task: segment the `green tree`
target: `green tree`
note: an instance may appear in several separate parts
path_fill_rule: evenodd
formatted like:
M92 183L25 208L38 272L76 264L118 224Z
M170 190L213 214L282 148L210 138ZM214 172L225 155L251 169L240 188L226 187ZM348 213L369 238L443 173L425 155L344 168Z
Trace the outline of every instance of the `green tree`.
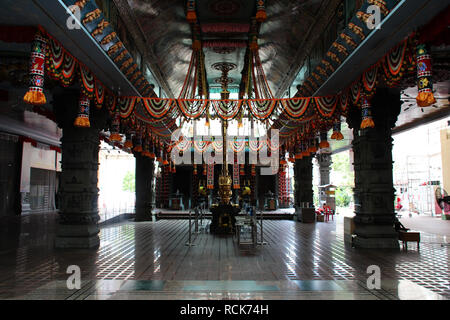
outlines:
M352 199L352 189L349 187L340 187L336 189L335 195L336 201L336 205L339 207L348 207Z
M333 183L337 186L335 195L336 201L336 205L339 207L348 207L351 201L353 201L354 174L350 167L350 155L348 151L346 152L342 152L332 155L332 173L333 177L332 179Z
M128 171L124 177L123 179L122 186L122 190L125 191L135 192L135 173L131 171Z

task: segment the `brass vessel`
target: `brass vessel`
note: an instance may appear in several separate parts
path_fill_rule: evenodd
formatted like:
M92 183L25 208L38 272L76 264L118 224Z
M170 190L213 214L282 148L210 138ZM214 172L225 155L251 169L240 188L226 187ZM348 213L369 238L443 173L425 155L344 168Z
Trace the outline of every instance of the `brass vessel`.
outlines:
M219 186L219 195L221 199L221 203L224 204L229 204L231 200L232 194L231 185L232 187L232 180L230 176L226 175L220 175L219 178L218 182Z

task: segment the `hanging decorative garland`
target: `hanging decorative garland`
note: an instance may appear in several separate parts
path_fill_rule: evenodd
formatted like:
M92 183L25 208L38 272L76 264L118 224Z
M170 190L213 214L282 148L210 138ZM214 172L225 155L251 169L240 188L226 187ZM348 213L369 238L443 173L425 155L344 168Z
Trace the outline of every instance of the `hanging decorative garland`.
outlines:
M194 144L193 142L194 147L197 152L202 153L207 149L210 143L211 142L206 141L202 141L194 140Z
M233 152L238 153L243 151L245 147L246 143L246 142L243 138L240 142L238 139L234 139L233 141L229 141L228 143L230 147L233 151Z
M184 116L189 119L197 119L202 116L209 105L209 101L207 100L189 100L177 99L176 103L179 109Z
M91 72L86 68L82 65L80 63L80 77L82 81L83 86L87 95L90 97L92 97L94 93L95 81L95 80Z
M269 118L272 114L279 101L278 99L264 99L260 100L256 99L248 99L247 102L250 111L252 115L256 118L260 120L265 120Z
M182 137L181 138L178 142L177 142L175 146L180 151L184 151L182 152L189 150L191 146L191 141Z
M348 112L349 104L349 89L345 90L340 94L339 99L340 111L342 115L346 116Z
M259 138L253 139L251 139L249 138L248 144L251 151L256 152L260 150L265 145L265 141L263 140L259 140Z
M335 112L338 101L338 100L337 96L330 96L328 97L315 97L314 100L316 108L320 115L324 118L331 118Z
M59 81L61 76L61 68L63 64L64 60L64 52L60 44L53 39L49 38L49 43L46 62L47 74L53 79Z
M373 96L375 92L376 83L378 71L378 66L379 64L377 63L363 73L362 78L362 82L364 87L365 93L365 95L369 98Z
M96 104L97 108L101 108L105 99L105 88L101 83L100 81L96 80L95 83L95 96Z
M120 115L121 119L126 119L130 117L130 116L134 111L135 105L137 101L138 98L134 97L118 97L117 99L117 103L119 107Z
M211 103L217 115L223 120L229 120L234 119L239 112L241 108L242 104L242 100L210 100Z
M307 97L309 98L302 98L282 99L281 101L283 108L286 112L286 114L290 119L295 120L302 120L303 117L308 109L311 98Z
M62 71L61 84L66 87L70 86L73 82L75 78L76 73L75 72L77 63L75 59L70 55L66 53L64 55L64 60L63 67Z
M351 100L353 104L357 104L360 98L361 90L360 82L359 79L352 83L351 87L350 85L350 90Z
M151 116L153 118L158 119L162 119L168 112L173 106L173 99L146 98L142 99L142 100L146 110Z
M389 86L395 86L402 77L402 69L404 69L404 64L406 61L405 57L407 49L408 43L408 39L403 41L398 45L389 51L389 52L383 59L381 64L383 68L385 81Z

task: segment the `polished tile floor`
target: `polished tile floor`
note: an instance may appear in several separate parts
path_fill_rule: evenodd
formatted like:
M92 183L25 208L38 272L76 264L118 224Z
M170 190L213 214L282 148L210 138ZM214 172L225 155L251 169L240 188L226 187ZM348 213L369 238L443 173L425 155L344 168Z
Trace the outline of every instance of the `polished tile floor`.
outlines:
M192 238L193 246L186 246L188 220L164 220L140 223L128 222L101 227L101 247L95 250L55 250L53 246L55 222L54 213L3 221L1 226L0 267L0 299L7 299L446 299L450 298L450 267L449 237L421 232L420 249L414 243L408 246L409 250L370 250L356 249L344 243L342 217L327 223L304 224L293 221L264 221L264 239L268 244L254 248L237 245L237 240L230 236L215 236L205 232L194 234ZM81 270L81 289L67 290L66 280L69 276L66 272L68 265L78 265ZM381 289L368 289L366 283L368 276L367 267L371 265L378 265L381 271Z

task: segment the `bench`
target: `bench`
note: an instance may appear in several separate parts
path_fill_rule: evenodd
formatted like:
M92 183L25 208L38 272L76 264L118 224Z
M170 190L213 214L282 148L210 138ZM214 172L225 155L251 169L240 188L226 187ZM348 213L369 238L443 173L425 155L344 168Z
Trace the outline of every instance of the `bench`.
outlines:
M417 242L417 246L419 250L420 234L420 232L402 231L398 231L399 239L401 241L402 241L403 246L407 251L407 242Z

